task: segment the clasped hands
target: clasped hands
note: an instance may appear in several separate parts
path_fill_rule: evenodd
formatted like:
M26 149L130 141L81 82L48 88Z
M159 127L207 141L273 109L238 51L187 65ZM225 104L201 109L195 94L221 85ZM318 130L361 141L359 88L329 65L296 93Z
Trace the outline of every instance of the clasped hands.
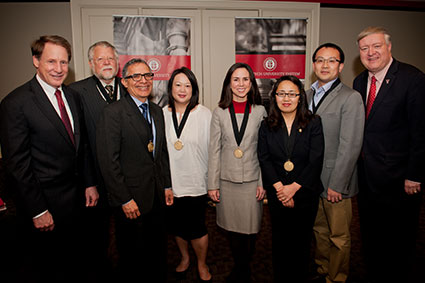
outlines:
M298 191L301 186L298 184L294 182L293 183L288 185L284 185L279 181L273 185L276 190L276 194L278 199L285 207L292 208L294 207L294 202L293 197L297 191Z

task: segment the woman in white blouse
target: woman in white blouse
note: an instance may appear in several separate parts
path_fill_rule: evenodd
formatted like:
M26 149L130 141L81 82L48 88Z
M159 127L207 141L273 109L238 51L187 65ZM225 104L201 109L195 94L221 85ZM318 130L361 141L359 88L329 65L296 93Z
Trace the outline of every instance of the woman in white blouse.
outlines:
M205 214L207 198L208 145L209 144L211 113L209 109L199 104L199 92L197 80L193 72L185 67L173 71L168 84L169 105L163 108L166 129L167 143L169 153L174 203L172 210L172 227L178 247L182 255L181 260L175 271L179 279L184 278L189 267L190 263L188 248L189 241L196 253L198 274L201 281L210 281L212 277L206 264L206 258L208 246L208 235L205 223Z

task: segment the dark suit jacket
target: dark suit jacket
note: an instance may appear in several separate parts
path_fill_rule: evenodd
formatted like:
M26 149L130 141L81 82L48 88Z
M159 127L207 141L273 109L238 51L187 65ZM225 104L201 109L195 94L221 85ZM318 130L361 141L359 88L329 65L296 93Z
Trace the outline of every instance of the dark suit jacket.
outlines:
M359 177L360 185L365 184L372 192L399 192L404 189L404 180L406 179L423 183L425 170L425 88L425 75L413 66L399 62L394 59L387 73L373 105L370 114L366 120L362 156L359 161ZM368 71L366 70L354 79L354 89L361 93L364 103L366 98Z
M91 160L89 152L79 96L63 85L63 90L73 116L75 145L73 145L62 121L35 77L33 79L11 92L2 102L0 108L0 137L2 153L8 171L11 175L24 206L31 218L46 210L50 210L55 222L74 213L78 206L84 207L84 188L95 185Z
M108 103L102 96L99 91L94 76L72 83L69 87L75 90L80 96L84 113L85 122L87 130L90 148L96 165L95 167L99 194L101 198L99 204L102 205L102 203L106 204L106 202L101 201L101 199L105 198L105 193L104 182L98 166L96 151L96 127L104 108ZM116 77L115 79L118 80L118 84L121 98L126 95L126 90L121 83L120 78Z
M171 188L171 181L163 115L161 108L152 102L149 103L150 113L154 121L156 129L156 141L154 158L147 148L149 140L149 125L129 94L120 100L105 107L97 128L97 152L99 164L110 198L111 206L120 206L134 198L142 215L152 210L155 194L161 205L165 205L164 188Z
M320 117L315 117L305 128L300 131L294 128L291 134L296 134L293 150L290 159L295 165L294 170L288 173L284 169L283 164L289 159L285 149L285 142L288 136L285 134L286 128L280 128L276 131L269 128L264 120L259 131L258 154L264 186L267 191L268 197L275 196L276 194L273 184L280 181L285 185L296 182L302 186L294 196L295 204L304 198L319 196L323 190L323 186L320 179L322 168L324 152L324 137Z

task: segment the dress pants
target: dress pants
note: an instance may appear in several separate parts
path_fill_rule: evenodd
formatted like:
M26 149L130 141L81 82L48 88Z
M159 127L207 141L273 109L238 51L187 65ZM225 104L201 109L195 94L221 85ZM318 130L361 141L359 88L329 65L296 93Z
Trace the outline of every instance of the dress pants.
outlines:
M414 256L421 203L422 199L422 193L415 194L410 196L406 194L402 188L397 192L374 193L361 186L358 198L359 207L360 225L365 256L365 260L368 274L372 282L387 283L408 283L411 267L414 266Z
M315 262L318 266L318 273L326 276L326 283L346 282L349 271L349 266L351 242L350 228L352 217L352 207L351 198L345 199L336 203L329 202L327 199L321 197L319 200L319 205L314 228L313 227L316 242L315 257Z
M294 208L290 208L284 207L274 194L268 194L268 203L270 211L272 228L272 255L274 282L279 283L299 283L307 281L310 258L310 251L313 232L313 227L317 212L318 206L318 200L319 196L299 200L295 200L295 204Z
M116 228L116 242L119 255L118 274L120 282L166 282L167 268L167 240L165 220L165 208L160 206L159 202L156 198L153 209L149 212L140 216L136 219L127 219L121 207L115 208Z

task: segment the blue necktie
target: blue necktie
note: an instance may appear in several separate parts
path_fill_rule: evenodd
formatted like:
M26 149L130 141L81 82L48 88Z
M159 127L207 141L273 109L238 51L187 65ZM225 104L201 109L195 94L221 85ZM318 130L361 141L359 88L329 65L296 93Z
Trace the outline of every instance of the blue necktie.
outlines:
M148 114L148 105L147 103L143 103L139 106L141 107L143 111L143 115L147 122L150 123L149 121Z

